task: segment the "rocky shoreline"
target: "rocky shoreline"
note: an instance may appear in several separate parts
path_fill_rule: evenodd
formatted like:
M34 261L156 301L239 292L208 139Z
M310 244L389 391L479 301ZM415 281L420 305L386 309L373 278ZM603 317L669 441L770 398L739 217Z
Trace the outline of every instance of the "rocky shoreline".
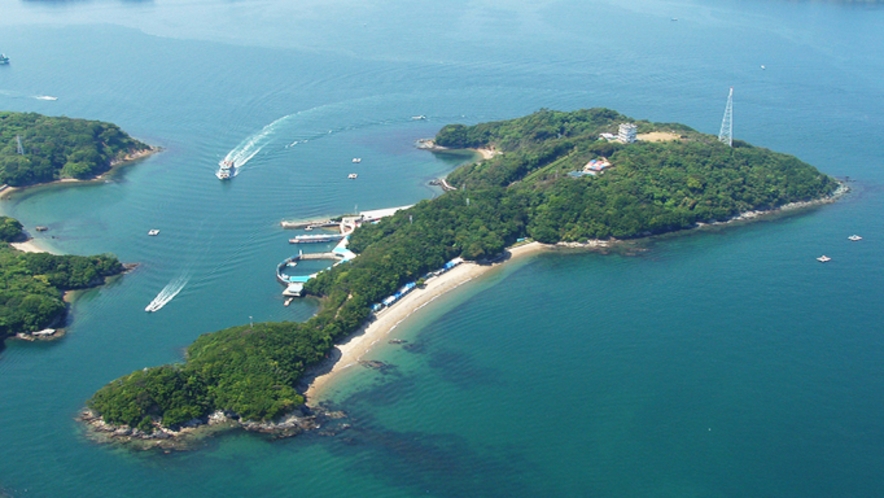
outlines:
M0 190L0 200L4 200L17 192L21 192L30 188L61 184L83 184L96 183L105 181L107 175L113 172L120 167L163 151L163 148L158 146L149 146L149 148L140 150L110 161L108 170L92 178L87 179L65 178L60 179L49 182L32 184L18 187L4 186Z
M216 434L237 430L242 430L269 436L273 439L288 438L312 431L321 436L334 436L350 428L344 412L327 409L321 406L311 408L303 405L294 411L275 420L269 421L242 420L235 412L219 410L201 418L194 419L176 428L165 427L158 423L154 423L153 431L149 432L126 425L117 425L108 423L98 414L89 409L84 409L76 419L85 425L87 437L96 443L105 444L116 444L138 450L184 451L192 449L199 445L201 441Z
M770 210L754 210L741 213L727 220L707 223L699 222L692 228L684 230L659 234L661 236L688 231L699 230L709 227L720 227L736 223L754 221L764 217L769 217L835 202L851 190L845 182L839 182L839 187L831 194L825 197L808 201L793 202ZM585 242L558 242L555 246L567 248L582 249L605 251L628 242L633 242L641 239L618 239L612 238L607 240L595 239L590 239ZM647 234L649 238L653 234Z

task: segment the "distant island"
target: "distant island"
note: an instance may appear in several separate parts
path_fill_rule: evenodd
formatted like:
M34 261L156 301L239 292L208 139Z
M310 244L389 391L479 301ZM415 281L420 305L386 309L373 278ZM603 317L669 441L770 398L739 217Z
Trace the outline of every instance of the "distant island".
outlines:
M67 307L63 299L65 291L89 288L102 284L106 278L122 273L125 269L115 256L109 255L88 256L56 255L45 253L23 253L12 248L9 243L23 238L22 225L13 218L0 216L0 352L4 349L5 339L15 336L25 340L50 340L60 337L63 333L56 328L63 326L67 315Z
M519 119L470 126L447 125L424 147L436 151L469 148L483 151L483 160L460 167L447 177L447 193L399 212L377 224L366 224L352 232L349 248L359 257L322 273L306 284L305 291L322 299L320 311L306 322L261 323L234 327L200 336L187 350L185 362L140 370L105 385L89 400L83 418L107 440L136 441L147 446L176 446L173 441L197 428L211 426L238 427L265 432L295 433L310 426L315 415L304 409L305 398L299 388L310 368L323 362L341 342L363 327L387 296L434 278L436 271L457 258L480 263L498 260L515 244L533 240L547 244L596 245L693 228L699 224L726 222L749 212L763 212L826 201L840 188L838 182L794 157L735 141L732 147L683 125L637 121L606 108L565 112L543 110Z
M35 113L23 113L0 111L0 184L16 187L22 187L67 179L89 180L109 171L113 166L145 156L158 150L131 137L114 124L88 120L46 116Z

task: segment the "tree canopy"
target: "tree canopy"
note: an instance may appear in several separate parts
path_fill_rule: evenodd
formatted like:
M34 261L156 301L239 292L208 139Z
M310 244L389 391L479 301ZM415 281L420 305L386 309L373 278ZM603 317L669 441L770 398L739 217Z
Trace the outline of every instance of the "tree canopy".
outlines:
M89 179L108 171L115 160L119 160L129 154L151 148L147 145L132 138L115 125L110 123L63 117L51 117L33 113L21 113L0 111L0 183L12 186L23 186L54 181L63 178ZM19 153L18 144L20 139L23 154Z
M62 299L64 291L91 287L101 284L106 277L121 273L124 269L121 263L113 255L84 256L64 255L54 255L46 253L22 253L5 244L0 244L0 350L4 339L19 332L34 332L63 322L66 315L66 306ZM0 225L8 222L11 218L0 220Z

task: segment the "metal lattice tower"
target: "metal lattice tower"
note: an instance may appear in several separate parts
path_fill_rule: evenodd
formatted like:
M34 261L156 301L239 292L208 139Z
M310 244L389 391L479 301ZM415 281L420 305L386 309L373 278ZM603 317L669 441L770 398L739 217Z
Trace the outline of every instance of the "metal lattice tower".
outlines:
M729 93L726 107L723 118L719 135L719 141L732 147L733 139L733 87L731 87Z
M17 147L17 153L20 155L24 155L24 152L20 137L20 136L16 135Z

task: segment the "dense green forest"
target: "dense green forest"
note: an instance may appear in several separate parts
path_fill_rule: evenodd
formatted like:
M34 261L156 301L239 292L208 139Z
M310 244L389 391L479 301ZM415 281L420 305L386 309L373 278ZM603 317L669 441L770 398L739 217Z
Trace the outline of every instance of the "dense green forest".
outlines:
M66 307L62 299L64 291L91 287L103 283L104 278L121 273L124 268L115 256L107 255L91 256L55 255L44 253L23 253L15 250L5 243L0 243L0 350L5 339L19 332L34 332L63 322L66 312ZM15 240L21 233L21 225L12 218L0 217L0 231L7 232L6 226L18 227L18 233L10 237L4 236L3 241Z
M293 390L306 367L321 360L335 343L356 330L369 317L371 305L455 257L481 261L495 257L522 236L545 242L584 241L589 238L628 238L692 227L695 223L727 219L743 211L774 208L790 202L812 200L832 194L838 183L798 159L737 141L732 148L682 125L636 122L639 132L666 132L676 139L670 142L621 144L597 139L602 132L616 132L618 124L632 120L606 108L570 112L542 110L525 118L473 126L449 125L440 130L435 143L449 148L488 147L503 153L492 159L458 167L448 179L460 189L420 203L376 224L362 226L351 235L350 247L360 257L322 273L306 285L307 292L323 298L320 313L303 323L257 324L253 327L236 327L201 336L189 349L185 363L148 369L114 381L97 392L87 404L109 423L136 426L149 431L155 421L171 427L220 409L233 411L246 419L271 419L303 401ZM597 157L607 157L613 166L601 175L573 178L567 175Z
M0 112L0 183L12 186L23 186L49 182L64 178L89 179L108 171L114 161L123 159L126 155L149 149L149 146L132 138L115 125L108 123L63 117L49 117L34 113L5 112ZM18 152L17 136L21 140L23 155Z

